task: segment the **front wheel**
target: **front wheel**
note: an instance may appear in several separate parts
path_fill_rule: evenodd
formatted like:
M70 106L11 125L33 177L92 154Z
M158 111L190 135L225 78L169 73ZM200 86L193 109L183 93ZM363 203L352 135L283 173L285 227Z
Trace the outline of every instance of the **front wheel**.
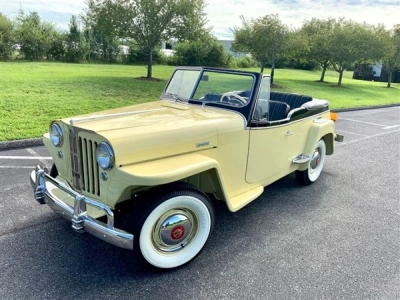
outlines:
M193 259L200 253L208 239L213 227L214 219L214 212L209 198L203 193L191 185L183 184L166 187L160 195L161 190L158 191L158 195L150 206L138 212L141 214L135 227L135 250L137 254L149 264L158 268L173 268L178 267L187 263Z
M304 185L309 185L314 182L318 179L321 173L325 161L326 153L326 144L322 138L317 144L313 152L307 169L303 171L296 171L296 178L298 182Z

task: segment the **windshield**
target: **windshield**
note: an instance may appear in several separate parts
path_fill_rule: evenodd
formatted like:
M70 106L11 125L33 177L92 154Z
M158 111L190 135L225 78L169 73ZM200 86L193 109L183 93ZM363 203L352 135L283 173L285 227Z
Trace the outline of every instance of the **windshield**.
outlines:
M200 70L177 70L172 77L166 90L166 93L172 95L177 98L181 99L182 98L188 100L192 93L194 86L195 86L200 73Z
M193 100L200 101L204 103L208 103L212 102L227 105L239 107L243 107L249 102L249 98L251 94L255 79L252 74L232 73L217 71L186 70L177 70L174 74L167 88L165 93L172 96L174 100ZM201 73L203 75L199 78Z

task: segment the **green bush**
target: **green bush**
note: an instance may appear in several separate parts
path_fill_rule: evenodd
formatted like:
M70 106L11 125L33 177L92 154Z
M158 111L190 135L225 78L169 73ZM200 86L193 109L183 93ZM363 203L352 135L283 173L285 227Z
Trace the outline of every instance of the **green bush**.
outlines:
M319 68L319 64L313 61L311 61L303 59L284 59L278 67L285 68L293 69L310 70L316 70Z
M237 68L252 68L257 66L257 62L250 56L242 56L244 57L239 57L235 58Z
M127 56L127 62L128 64L141 65L147 65L148 59L148 53L140 49L136 46L134 45L130 45L129 52ZM166 60L164 55L161 53L160 49L155 49L153 52L153 64L162 64Z
M175 49L174 57L174 61L177 65L192 66L226 67L230 67L232 59L231 55L227 52L223 45L218 42L214 37L207 36L195 41L188 41L179 43Z

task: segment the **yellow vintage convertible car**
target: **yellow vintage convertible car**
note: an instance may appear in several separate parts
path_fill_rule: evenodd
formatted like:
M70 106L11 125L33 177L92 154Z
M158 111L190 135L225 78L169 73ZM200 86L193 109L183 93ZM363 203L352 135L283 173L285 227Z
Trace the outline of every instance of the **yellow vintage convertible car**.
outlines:
M334 154L334 140L341 141L343 137L335 133L334 117L330 112L328 102L297 94L270 92L270 76L258 73L213 68L177 67L158 101L52 121L49 132L43 135L43 141L54 161L50 172L38 165L31 175L31 181L37 202L47 205L72 223L72 228L79 232L87 232L111 244L134 251L143 262L159 268L174 268L189 262L199 254L210 236L216 216L211 198L224 201L230 211L235 212L261 195L266 186L294 171L300 184L309 185L319 178L327 155ZM117 227L119 216L118 212L127 213L128 221Z

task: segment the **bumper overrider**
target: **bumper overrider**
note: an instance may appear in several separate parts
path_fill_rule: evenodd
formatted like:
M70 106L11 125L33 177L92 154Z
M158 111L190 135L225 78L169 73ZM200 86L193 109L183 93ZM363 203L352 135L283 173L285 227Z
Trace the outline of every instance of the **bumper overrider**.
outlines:
M36 169L31 174L30 178L31 184L34 190L34 198L41 204L48 204L49 207L66 219L72 222L72 228L78 232L87 232L102 240L119 247L132 250L134 236L127 232L114 227L114 214L108 206L102 203L87 197L75 191L68 186L47 174L40 166L36 166ZM74 207L72 207L55 196L45 185L51 184L74 198ZM86 205L94 207L105 212L107 217L107 223L104 223L87 215Z

